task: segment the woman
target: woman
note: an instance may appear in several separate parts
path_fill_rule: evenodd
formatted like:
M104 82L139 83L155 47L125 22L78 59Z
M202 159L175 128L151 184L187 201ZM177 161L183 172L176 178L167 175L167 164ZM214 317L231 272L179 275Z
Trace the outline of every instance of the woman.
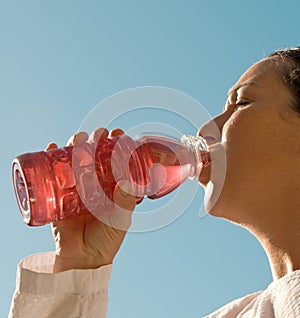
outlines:
M299 210L300 200L300 91L300 48L276 52L249 68L241 77L229 92L224 111L218 116L200 128L199 134L205 138L212 149L221 146L225 149L227 161L226 176L224 184L213 178L209 166L201 174L199 181L210 194L206 204L207 209L211 215L224 218L245 227L257 237L267 253L271 266L274 281L265 291L246 296L229 304L207 317L300 317L300 215ZM53 231L56 247L56 254L37 255L24 260L21 264L19 270L17 289L12 306L11 317L105 317L107 302L107 287L112 263L125 235L125 231L117 230L104 224L90 216L81 216L81 223L76 219L69 219L53 224ZM126 209L133 212L135 199L117 187L114 194L116 209ZM79 133L71 139L70 144L78 144L88 141L87 133ZM105 136L108 132L99 128L91 138L97 140L100 135ZM121 130L114 130L111 135L122 134ZM215 133L214 125L218 126L218 133ZM52 143L49 148L57 146ZM88 269L83 271L75 269Z

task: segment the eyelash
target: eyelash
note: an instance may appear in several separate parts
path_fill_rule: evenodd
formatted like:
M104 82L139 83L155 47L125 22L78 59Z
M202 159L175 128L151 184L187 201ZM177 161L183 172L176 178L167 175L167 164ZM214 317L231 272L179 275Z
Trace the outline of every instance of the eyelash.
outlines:
M249 104L251 102L242 102L234 104L237 106L235 107L245 106Z

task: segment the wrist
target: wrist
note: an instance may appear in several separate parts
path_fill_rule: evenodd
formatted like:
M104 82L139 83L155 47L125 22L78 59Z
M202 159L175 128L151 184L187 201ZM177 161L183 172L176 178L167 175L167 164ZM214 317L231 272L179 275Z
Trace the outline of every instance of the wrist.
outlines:
M56 273L68 270L75 269L95 269L100 267L103 266L111 264L111 262L104 262L104 261L97 258L89 257L82 259L66 257L61 256L56 254L54 263L53 268L53 273Z

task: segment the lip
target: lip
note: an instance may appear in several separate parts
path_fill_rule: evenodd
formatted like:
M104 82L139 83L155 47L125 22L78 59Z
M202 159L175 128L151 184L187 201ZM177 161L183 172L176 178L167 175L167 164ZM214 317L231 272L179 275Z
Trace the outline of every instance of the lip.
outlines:
M201 170L200 174L198 179L199 183L205 187L207 185L211 178L211 163L210 163Z
M207 145L210 146L216 143L216 139L214 137L208 136L206 136L202 138L206 139L205 140Z

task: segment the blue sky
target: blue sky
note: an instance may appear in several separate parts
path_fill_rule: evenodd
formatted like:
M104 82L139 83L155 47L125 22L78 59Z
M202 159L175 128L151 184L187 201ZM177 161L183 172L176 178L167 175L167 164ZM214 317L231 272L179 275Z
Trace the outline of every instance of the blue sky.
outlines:
M86 115L102 100L123 90L141 86L160 86L172 88L189 95L205 106L212 117L220 112L226 99L227 90L250 65L276 49L299 45L299 14L300 5L298 1L197 1L69 1L29 1L0 1L0 86L2 151L1 156L1 177L0 181L3 224L0 235L2 247L0 317L7 316L15 283L16 266L21 258L34 253L53 250L50 227L30 228L22 222L14 197L11 179L11 161L17 155L25 152L41 150L52 140L63 146L73 133L77 131ZM192 204L188 210L174 222L160 229L143 233L129 233L115 261L110 287L109 318L130 317L156 318L169 317L201 317L233 299L264 288L271 282L271 275L267 259L264 252L255 238L245 230L223 220L207 216L199 219L197 208ZM201 188L197 197L198 203L204 199Z

